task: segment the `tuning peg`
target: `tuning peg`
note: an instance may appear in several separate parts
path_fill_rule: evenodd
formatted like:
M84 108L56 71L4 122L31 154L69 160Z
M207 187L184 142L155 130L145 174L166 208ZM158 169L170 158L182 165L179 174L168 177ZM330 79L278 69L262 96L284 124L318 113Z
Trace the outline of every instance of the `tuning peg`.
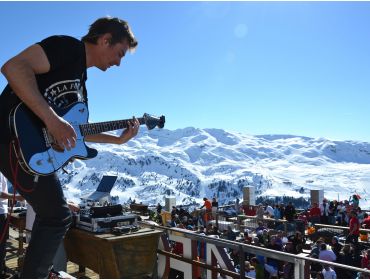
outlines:
M163 128L165 123L165 116L161 115L163 116L160 116L160 120L158 124L158 128Z

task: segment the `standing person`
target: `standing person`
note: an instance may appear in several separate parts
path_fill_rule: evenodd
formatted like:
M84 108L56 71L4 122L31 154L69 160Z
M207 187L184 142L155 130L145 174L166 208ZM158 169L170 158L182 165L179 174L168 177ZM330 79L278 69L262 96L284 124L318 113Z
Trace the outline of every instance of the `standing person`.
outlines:
M218 202L215 196L212 200L212 204L211 202L212 208L212 215L215 220L216 218L216 217L218 210Z
M257 221L259 221L264 219L264 213L265 211L261 202L258 206L256 213L256 217Z
M5 177L0 172L0 279L8 278L6 272L5 260L6 254L6 242L8 238L8 228L6 227L8 211L8 199L12 199L13 195L8 192L7 182ZM25 199L19 195L15 195L15 200L19 201L23 201Z
M334 201L330 201L328 209L328 224L333 225L335 224L336 208L335 203L334 205Z
M211 217L212 208L212 204L210 200L205 197L203 198L204 204L199 208L202 209L205 207L205 213L203 217L203 218L205 225L206 226Z
M353 202L352 203L352 205L355 210L358 206L359 208L359 196L356 194L355 194L351 196L349 200L349 203Z
M364 216L365 212L363 211L362 210L360 207L356 207L358 208L354 210L357 212L357 219L358 219L360 224L362 224L363 221L365 217Z
M71 214L64 197L60 181L55 173L45 176L35 176L25 172L15 160L15 156L10 147L13 138L9 126L9 114L13 108L22 102L39 118L58 147L61 151L74 149L76 142L76 131L72 126L55 112L53 108L64 108L78 101L88 104L86 84L87 76L87 68L94 67L104 71L114 65L119 66L122 59L128 51L134 50L138 44L127 22L117 18L105 17L97 20L91 25L87 35L83 36L81 40L68 36L51 36L29 47L8 61L2 66L1 70L8 82L0 97L0 155L0 170L34 209L36 215L31 238L24 261L23 269L21 274L21 278L45 278L48 274L55 253L71 223ZM128 128L122 131L121 135L99 134L85 136L85 141L103 143L122 144L127 142L138 133L139 121L134 117L128 124ZM30 138L29 145L35 144Z
M277 203L274 208L273 215L275 219L276 220L277 220L281 219L281 215L280 211L279 206Z
M267 214L269 218L274 218L274 208L266 202L265 204L266 210L265 208L265 213Z
M280 203L279 209L280 211L280 219L284 219L285 207L284 203Z
M240 200L241 199L237 198L236 197L235 206L236 215L239 215L240 211Z
M317 203L315 201L309 211L310 218L310 222L313 224L319 223L320 221L321 212L319 207Z
M345 207L342 201L340 201L339 203L338 201L337 210L337 217L336 219L339 226L342 226L343 224L344 219L345 215Z
M296 214L296 210L293 204L292 205L292 201L290 201L286 207L284 213L285 216L287 221L292 222L294 219Z
M326 224L328 224L328 213L329 207L327 201L328 200L324 198L322 204L320 204L321 219L321 223Z
M360 229L360 224L357 218L357 214L355 210L352 210L351 213L351 218L349 222L349 233L347 237L346 242L354 244L354 248L356 249L357 247Z
M159 203L158 202L156 209L157 215L160 215L162 211L162 205Z

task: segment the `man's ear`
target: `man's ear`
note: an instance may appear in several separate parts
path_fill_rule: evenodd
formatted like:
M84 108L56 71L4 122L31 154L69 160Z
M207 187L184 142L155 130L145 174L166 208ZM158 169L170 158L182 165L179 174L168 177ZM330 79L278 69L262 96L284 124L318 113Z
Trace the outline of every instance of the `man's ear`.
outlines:
M100 37L100 43L103 45L109 45L111 44L112 36L110 33L105 33L104 35Z

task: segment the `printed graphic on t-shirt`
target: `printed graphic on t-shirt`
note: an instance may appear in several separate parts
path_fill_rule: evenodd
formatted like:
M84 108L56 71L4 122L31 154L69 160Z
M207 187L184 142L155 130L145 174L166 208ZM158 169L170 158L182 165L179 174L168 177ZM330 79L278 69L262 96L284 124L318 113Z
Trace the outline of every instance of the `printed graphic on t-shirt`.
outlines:
M81 85L80 79L76 79L74 80L66 80L53 84L45 90L44 96L49 103L61 108L65 107L75 102L84 102L83 93L83 88Z

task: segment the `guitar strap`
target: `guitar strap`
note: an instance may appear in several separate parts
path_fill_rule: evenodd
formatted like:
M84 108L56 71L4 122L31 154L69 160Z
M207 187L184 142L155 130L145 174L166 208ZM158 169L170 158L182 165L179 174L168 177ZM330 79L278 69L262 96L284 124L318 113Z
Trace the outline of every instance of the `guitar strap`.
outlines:
M83 100L84 98L83 102L87 105L85 106L88 106L88 99L86 87L87 74L87 70L85 69L84 73L82 75L81 81L83 93Z

